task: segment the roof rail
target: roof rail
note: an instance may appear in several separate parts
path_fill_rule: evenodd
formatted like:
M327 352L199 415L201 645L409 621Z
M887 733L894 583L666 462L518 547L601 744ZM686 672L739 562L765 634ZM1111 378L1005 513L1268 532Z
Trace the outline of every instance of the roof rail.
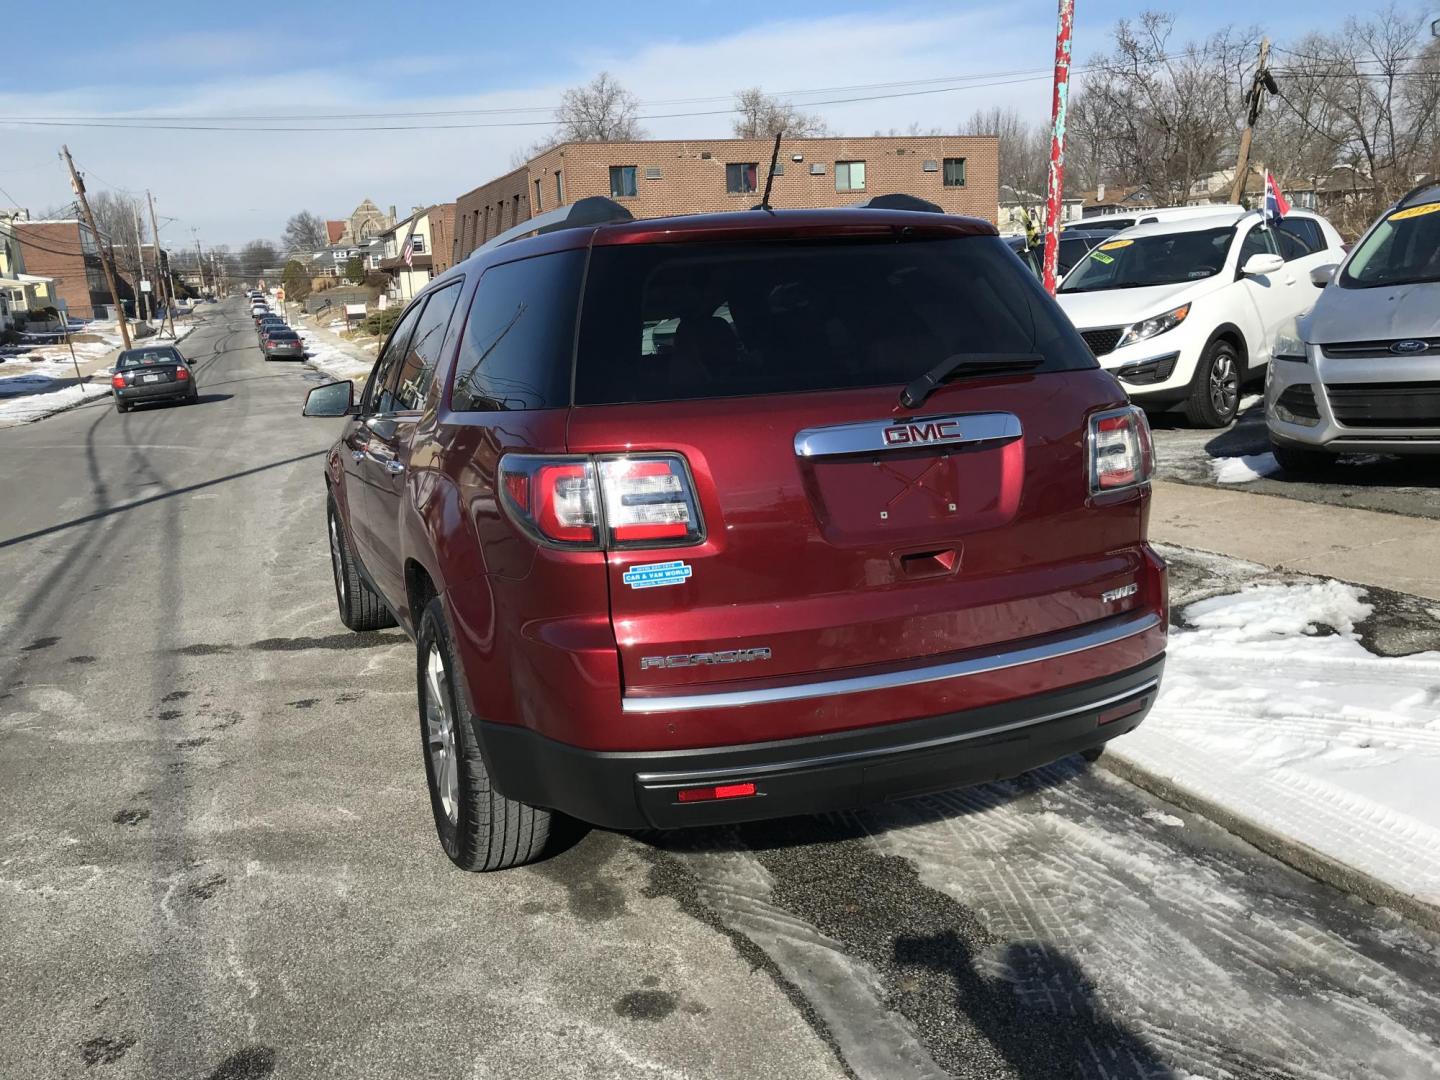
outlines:
M526 237L565 229L597 226L635 220L631 212L619 203L601 196L590 196L527 220L494 237L474 250L471 254L488 251Z
M945 213L944 209L939 205L912 195L901 193L881 194L850 205L859 208L934 213Z
M1414 188L1399 199L1396 204L1397 207L1406 207L1426 193L1435 193L1440 192L1440 177L1430 177L1423 183Z

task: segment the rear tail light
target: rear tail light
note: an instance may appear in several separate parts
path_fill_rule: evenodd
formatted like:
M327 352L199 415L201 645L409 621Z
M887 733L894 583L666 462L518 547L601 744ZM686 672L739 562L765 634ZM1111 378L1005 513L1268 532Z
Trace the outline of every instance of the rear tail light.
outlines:
M1143 410L1131 406L1126 408L1092 415L1089 420L1088 436L1090 491L1094 494L1137 487L1148 483L1153 473L1154 455L1150 432Z
M118 389L126 387L126 380L124 375L120 373L115 373L112 377L111 382L112 388Z
M756 785L752 782L681 789L677 793L677 801L683 803L750 797L758 794Z
M565 546L614 549L694 544L704 537L691 477L682 456L671 454L594 458L590 457L507 455L500 462L500 486L504 505L523 528L545 542Z
M175 377L176 381L184 381L188 380L189 376L188 370L184 367L176 367Z

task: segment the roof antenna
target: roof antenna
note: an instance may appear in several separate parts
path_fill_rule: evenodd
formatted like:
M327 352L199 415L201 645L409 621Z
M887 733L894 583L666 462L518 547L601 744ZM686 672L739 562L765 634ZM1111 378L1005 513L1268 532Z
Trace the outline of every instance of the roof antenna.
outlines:
M767 212L771 212L770 198L773 181L777 164L783 130L776 132L774 145L765 187L761 202L756 208Z

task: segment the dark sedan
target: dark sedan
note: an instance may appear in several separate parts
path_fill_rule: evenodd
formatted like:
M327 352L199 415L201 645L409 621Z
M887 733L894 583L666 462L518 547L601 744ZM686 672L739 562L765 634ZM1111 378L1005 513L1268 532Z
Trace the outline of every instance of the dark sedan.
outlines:
M298 334L293 330L286 328L279 328L265 331L259 344L266 361L277 358L303 359L305 354L303 344Z
M126 413L135 405L163 401L179 401L187 405L197 400L198 390L194 375L183 356L173 346L151 346L127 350L121 353L115 365L111 381L117 412Z
M288 325L279 315L265 315L256 324L257 337L262 339L268 331L289 329Z

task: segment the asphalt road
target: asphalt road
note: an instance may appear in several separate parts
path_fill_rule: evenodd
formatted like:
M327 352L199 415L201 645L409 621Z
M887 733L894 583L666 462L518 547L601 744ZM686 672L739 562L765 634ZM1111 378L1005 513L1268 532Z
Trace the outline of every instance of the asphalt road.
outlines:
M1263 402L1256 398L1243 410L1235 423L1225 430L1193 429L1174 413L1154 414L1150 417L1155 440L1158 478L1195 484L1230 487L1307 501L1436 519L1440 519L1440 459L1433 456L1339 455L1330 474L1322 479L1300 480L1278 472L1240 485L1216 484L1215 466L1223 458L1269 455L1270 446L1264 420Z
M199 369L200 404L119 414L100 403L0 434L0 856L0 1078L121 1077L208 1080L320 1077L1010 1078L1410 1078L1440 1076L1440 940L1292 872L1200 821L1072 760L1012 782L844 815L664 836L590 832L548 863L499 875L469 876L453 869L434 842L417 735L411 644L397 632L352 636L336 620L324 533L320 461L334 427L297 416L308 369L260 360L248 321L230 304L182 345Z

